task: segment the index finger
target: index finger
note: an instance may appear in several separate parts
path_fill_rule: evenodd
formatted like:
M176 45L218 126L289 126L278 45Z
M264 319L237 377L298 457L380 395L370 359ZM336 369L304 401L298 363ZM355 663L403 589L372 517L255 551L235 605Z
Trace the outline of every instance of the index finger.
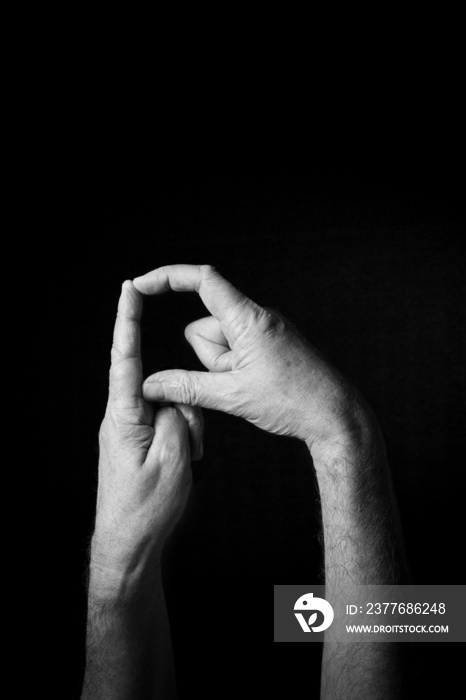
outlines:
M158 294L169 290L186 292L193 291L198 292L208 311L221 322L228 321L232 314L247 306L251 308L258 307L254 302L244 295L225 279L211 265L189 265L179 264L161 267L133 280L134 286L144 294Z
M112 358L110 374L110 398L126 401L130 406L137 399L142 398L142 366L140 352L140 322L143 302L141 294L137 291L132 282L128 280L123 283L113 335Z

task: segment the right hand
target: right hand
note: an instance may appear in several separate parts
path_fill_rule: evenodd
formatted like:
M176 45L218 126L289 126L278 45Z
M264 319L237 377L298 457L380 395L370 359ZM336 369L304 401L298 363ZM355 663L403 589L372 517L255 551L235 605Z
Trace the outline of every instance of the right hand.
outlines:
M220 410L246 419L264 430L278 434L297 437L306 441L310 449L345 438L355 425L354 417L361 411L361 399L354 388L286 320L272 311L262 308L239 292L211 266L173 265L159 268L133 280L134 286L143 294L158 294L170 289L176 291L196 291L212 315L193 322L186 329L185 334L200 360L210 372L171 370L156 373L146 379L143 386L144 398L150 401L168 401Z

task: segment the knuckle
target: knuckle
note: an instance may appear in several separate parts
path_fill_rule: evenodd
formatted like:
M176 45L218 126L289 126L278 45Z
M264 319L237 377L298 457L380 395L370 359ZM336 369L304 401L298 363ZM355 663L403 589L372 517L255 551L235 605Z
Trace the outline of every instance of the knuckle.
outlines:
M134 349L127 349L123 350L114 343L111 349L111 359L112 363L117 364L128 359L139 359L140 355L138 351ZM134 336L128 336L131 341L132 345L134 341Z
M111 349L111 359L112 365L117 364L121 360L122 356L122 354L118 347L114 344Z
M180 415L175 405L168 405L162 407L158 409L158 413L170 419L170 425L175 424L180 420Z
M211 265L201 265L200 268L201 279L206 280L211 278L217 274L217 270Z
M145 426L140 425L128 422L123 422L119 427L119 431L121 438L127 441L133 441L140 442L141 438L145 436Z
M122 366L121 362L115 362L113 359L110 369L110 382L113 383L121 382L125 376L124 369Z
M275 335L283 332L286 327L286 321L279 313L272 309L268 308L262 308L258 315L257 322L258 328L266 335Z
M195 380L193 378L188 372L180 376L179 387L180 398L182 403L189 405L196 403L197 399L198 391Z
M256 328L259 316L258 312L255 307L255 305L251 305L248 299L243 298L234 306L230 315L230 324L234 329L237 336L247 335Z

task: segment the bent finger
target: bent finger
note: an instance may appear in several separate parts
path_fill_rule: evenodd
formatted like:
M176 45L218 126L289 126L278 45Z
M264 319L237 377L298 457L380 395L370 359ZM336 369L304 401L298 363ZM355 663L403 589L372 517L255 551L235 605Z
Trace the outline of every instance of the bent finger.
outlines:
M219 321L215 317L212 316L200 319L188 325L185 330L185 337L193 348L201 362L211 371L223 372L231 370L231 351L227 340L221 328Z
M194 291L198 293L209 312L221 322L227 322L237 316L244 307L259 308L254 302L244 295L218 273L211 265L193 265L177 264L158 268L133 280L134 285L142 294L157 294L171 290L181 292Z
M182 404L176 403L174 405L182 414L188 426L191 455L191 461L197 461L203 458L204 451L204 417L202 411L199 407L190 406Z
M154 433L153 440L148 452L148 460L152 457L163 466L171 467L185 462L189 463L189 436L188 425L181 412L174 406L165 406L155 410L154 421Z

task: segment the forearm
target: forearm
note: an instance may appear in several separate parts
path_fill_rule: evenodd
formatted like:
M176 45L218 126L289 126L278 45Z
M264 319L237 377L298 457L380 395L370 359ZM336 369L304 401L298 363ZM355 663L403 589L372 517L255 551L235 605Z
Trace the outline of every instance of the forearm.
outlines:
M107 698L118 700L165 698L176 698L175 678L169 624L162 583L159 559L152 558L135 567L116 572L112 569L102 568L94 564L91 557L89 580L86 667L82 700L103 700Z
M336 443L314 453L314 462L321 497L322 519L325 555L325 576L326 592L330 600L341 589L362 586L408 583L400 524L381 432L374 418L369 413L361 412L356 429ZM366 698L400 698L404 652L400 645L385 643L339 643L333 641L331 626L326 632L322 665L322 699L339 698L362 700Z
M364 415L357 433L330 445L313 457L321 500L322 522L325 552L325 586L334 586L342 584L371 585L406 583L407 572L399 516L381 432L374 418Z

